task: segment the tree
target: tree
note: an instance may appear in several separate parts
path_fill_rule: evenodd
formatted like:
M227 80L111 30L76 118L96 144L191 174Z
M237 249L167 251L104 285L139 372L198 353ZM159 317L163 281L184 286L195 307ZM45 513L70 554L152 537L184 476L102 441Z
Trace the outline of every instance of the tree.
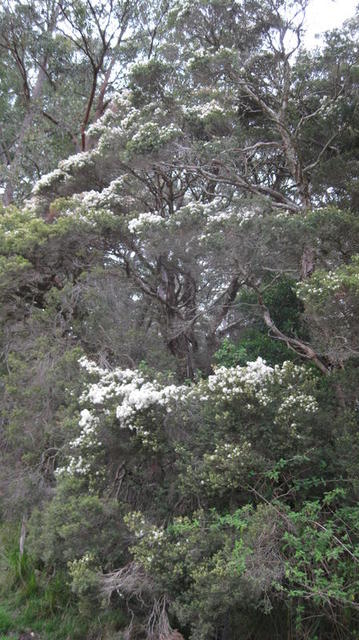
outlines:
M62 3L55 33L69 69L79 69L73 114L68 138L78 149L37 181L22 208L5 207L0 218L0 247L2 443L1 507L4 521L27 518L25 553L31 555L34 585L43 594L48 576L63 575L75 594L65 601L86 621L86 611L99 611L101 598L108 597L107 613L120 612L124 637L171 640L180 632L187 639L232 640L241 636L329 640L335 637L354 640L358 625L357 580L358 534L357 492L358 268L359 240L354 173L356 165L357 51L355 19L338 32L328 33L322 49L306 53L301 43L306 2L197 0L189 3L114 4ZM37 122L50 122L55 103L64 108L76 79L69 77L63 92L46 85L46 115ZM64 70L60 62L50 76L59 79ZM13 84L16 68L0 80ZM51 122L53 132L63 125Z
M114 84L118 87L122 85L126 65L138 52L133 45L134 33L135 4L128 1L99 5L87 1L74 4L57 1L24 3L20 1L4 5L0 43L3 54L3 70L8 86L9 97L2 111L3 138L1 143L5 176L3 184L3 203L7 205L28 195L34 182L57 165L60 160L77 151L84 150L87 144L85 130L88 124L99 119L110 103Z

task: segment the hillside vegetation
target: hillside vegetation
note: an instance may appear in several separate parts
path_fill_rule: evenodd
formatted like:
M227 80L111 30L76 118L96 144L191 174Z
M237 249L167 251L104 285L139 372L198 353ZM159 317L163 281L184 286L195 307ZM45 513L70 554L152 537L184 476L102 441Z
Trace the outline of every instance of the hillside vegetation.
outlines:
M358 15L340 29L327 33L319 48L307 52L302 43L306 0L175 0L93 2L89 0L13 0L0 9L1 214L0 219L0 635L1 639L84 640L359 640L359 101Z

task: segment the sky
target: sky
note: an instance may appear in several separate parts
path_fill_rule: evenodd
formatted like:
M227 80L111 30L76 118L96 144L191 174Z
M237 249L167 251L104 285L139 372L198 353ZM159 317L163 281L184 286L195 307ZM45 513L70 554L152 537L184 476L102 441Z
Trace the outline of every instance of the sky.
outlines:
M306 15L307 34L305 38L305 45L312 48L320 43L315 37L316 33L321 33L327 30L340 27L344 20L354 16L356 7L359 3L359 0L310 0Z

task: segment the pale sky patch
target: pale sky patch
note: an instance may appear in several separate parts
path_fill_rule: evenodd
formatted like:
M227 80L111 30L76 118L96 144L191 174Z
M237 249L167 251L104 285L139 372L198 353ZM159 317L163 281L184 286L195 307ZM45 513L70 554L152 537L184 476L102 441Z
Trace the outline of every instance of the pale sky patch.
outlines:
M311 48L320 44L320 38L316 38L316 35L332 29L341 27L344 21L354 16L356 12L356 8L359 4L359 0L311 0L307 9L305 22L307 32L304 41L306 47Z

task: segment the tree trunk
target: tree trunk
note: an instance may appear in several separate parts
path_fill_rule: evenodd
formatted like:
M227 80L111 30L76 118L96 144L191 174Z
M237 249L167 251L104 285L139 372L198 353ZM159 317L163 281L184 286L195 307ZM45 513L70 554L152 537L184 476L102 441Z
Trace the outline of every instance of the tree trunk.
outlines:
M23 120L17 141L13 157L9 166L8 165L9 176L3 196L3 204L6 206L10 205L14 199L14 190L19 169L20 169L23 151L23 144L33 122L37 106L36 104L42 93L46 77L46 76L43 66L39 70L33 93L31 97L31 102Z
M22 558L24 553L26 535L27 531L27 526L26 528L27 520L25 514L22 519L21 529L20 533L19 544L19 550L20 558Z
M42 95L44 86L46 79L46 71L48 64L48 54L45 55L39 64L39 69L33 90L29 100L28 108L21 126L11 162L8 166L9 176L3 195L3 203L6 207L14 201L14 191L16 183L16 179L20 168L23 155L23 145L27 135L33 123L34 117L38 106L38 102ZM47 31L47 36L50 37L56 25L57 18L60 10L57 6L53 12Z

